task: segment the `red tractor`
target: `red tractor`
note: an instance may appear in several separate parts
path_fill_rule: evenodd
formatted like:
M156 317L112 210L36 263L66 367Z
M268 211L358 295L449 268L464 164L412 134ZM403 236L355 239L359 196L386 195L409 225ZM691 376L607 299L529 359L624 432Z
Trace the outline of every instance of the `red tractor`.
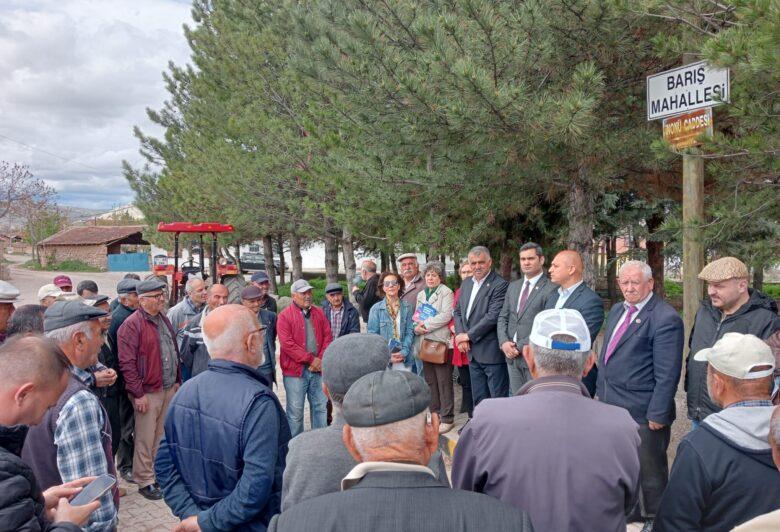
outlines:
M174 233L174 264L169 266L167 256L155 257L153 265L153 272L158 275L172 275L171 306L177 302L180 289L186 284L187 275L195 273L199 271L205 280L203 235L209 233L212 237L211 244L210 273L211 279L215 282L227 275L239 275L239 270L236 264L223 258L218 260L217 234L234 232L232 224L206 223L174 222L167 223L161 221L157 227L157 231ZM199 265L195 266L190 258L190 265L179 268L179 237L181 233L198 234L199 240Z

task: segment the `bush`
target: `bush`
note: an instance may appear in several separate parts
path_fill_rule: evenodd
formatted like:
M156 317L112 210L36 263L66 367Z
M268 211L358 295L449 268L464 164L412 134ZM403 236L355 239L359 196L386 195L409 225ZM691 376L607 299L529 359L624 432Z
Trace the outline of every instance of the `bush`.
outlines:
M768 296L774 298L772 299L780 300L780 283L764 283L762 292Z
M67 260L60 263L50 263L45 267L44 267L36 261L31 260L24 263L22 266L28 269L38 271L52 271L75 272L100 272L101 270L79 260Z
M682 297L683 293L682 283L680 282L668 280L664 280L664 287L667 297Z
M313 303L316 305L320 305L325 299L325 288L328 282L323 278L314 278L312 279L308 279L309 284L313 287ZM287 283L283 285L278 285L277 290L277 295L291 297L291 283ZM348 293L348 287L345 281L339 282L342 286L346 297Z

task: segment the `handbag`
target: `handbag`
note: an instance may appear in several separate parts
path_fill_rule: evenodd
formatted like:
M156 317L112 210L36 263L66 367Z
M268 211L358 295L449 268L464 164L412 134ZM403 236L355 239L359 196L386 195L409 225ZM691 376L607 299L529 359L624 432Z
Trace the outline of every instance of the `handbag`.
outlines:
M423 339L420 350L419 355L420 360L433 364L441 365L447 362L447 343L427 339Z

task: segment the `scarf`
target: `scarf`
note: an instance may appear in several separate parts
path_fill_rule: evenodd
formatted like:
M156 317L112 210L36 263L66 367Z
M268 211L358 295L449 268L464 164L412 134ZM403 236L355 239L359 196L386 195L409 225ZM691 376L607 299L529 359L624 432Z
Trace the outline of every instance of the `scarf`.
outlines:
M395 302L391 302L391 300L386 297L386 305L387 311L393 325L393 337L398 340L400 340L398 323L397 321L397 317L400 310L401 302L400 298Z

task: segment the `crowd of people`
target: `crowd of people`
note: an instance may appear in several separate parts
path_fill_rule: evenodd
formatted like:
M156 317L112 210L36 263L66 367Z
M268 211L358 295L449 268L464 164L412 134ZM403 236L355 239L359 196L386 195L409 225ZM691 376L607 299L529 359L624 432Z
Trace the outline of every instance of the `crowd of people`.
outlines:
M678 312L655 293L651 268L640 260L623 262L616 277L624 300L605 312L602 298L583 281L583 259L572 249L557 253L549 264L540 245L530 242L519 247L520 278L510 283L494 271L489 249L476 245L459 268L460 287L448 288L444 263L430 261L421 268L414 253L399 256L398 271L378 272L374 261L363 260L351 303L340 283L328 283L321 306L313 302L313 287L303 278L291 283L291 301L285 308L269 292L269 276L258 271L232 302L228 287L192 276L185 284L183 299L169 308L165 278L128 275L116 285L117 298L110 302L93 280L83 280L74 288L69 276L59 275L38 290L38 305L13 306L20 291L0 280L0 530L116 530L123 489L117 483L84 506L69 501L97 476L121 476L149 500L163 500L180 521L175 530L623 530L634 521L647 530L779 530L780 518L780 410L776 410L780 322L775 301L749 286L747 266L732 256L712 261L699 274L708 289L688 339ZM667 455L676 414L675 395L683 372L691 432L682 439L670 472ZM455 447L450 480L439 445L439 435L455 431L455 382L462 388L460 411L469 414ZM273 391L284 386L284 407Z

